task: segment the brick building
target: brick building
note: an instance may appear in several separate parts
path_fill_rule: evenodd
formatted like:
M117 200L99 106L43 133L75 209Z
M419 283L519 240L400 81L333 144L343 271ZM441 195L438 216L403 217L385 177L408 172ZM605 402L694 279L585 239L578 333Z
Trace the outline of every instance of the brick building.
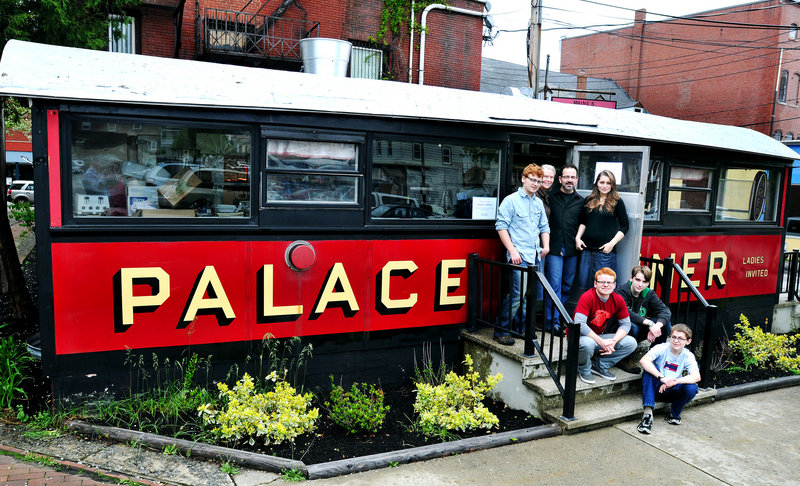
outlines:
M111 50L158 56L299 71L302 66L299 42L304 37L318 37L348 40L353 46L349 76L390 79L405 82L409 81L409 55L413 57L411 77L414 84L419 80L420 33L415 31L412 50L406 18L396 35L390 32L377 42L384 2L380 0L249 0L143 0L141 6L129 12L132 22L119 28L124 32L123 38L111 43ZM427 15L426 44L424 59L424 84L479 91L483 32L483 22L480 14L484 13L485 0L453 0L447 3L451 9L434 9ZM420 22L421 13L416 14L416 23ZM470 10L474 15L457 10Z
M667 21L646 22L644 10L636 11L633 27L561 40L561 71L576 74L583 69L588 76L613 79L651 113L683 119L747 127L780 139L794 139L800 136L800 37L797 32L800 21L800 3L782 0L769 0L709 11Z

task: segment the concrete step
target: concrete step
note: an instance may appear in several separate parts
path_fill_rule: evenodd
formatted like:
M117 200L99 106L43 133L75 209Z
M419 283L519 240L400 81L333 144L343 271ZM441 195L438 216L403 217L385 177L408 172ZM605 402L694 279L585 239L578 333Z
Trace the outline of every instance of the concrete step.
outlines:
M575 418L567 421L562 415L562 407L554 407L543 411L542 419L560 425L565 433L575 433L603 427L636 418L640 418L642 414L642 399L640 393L629 393L598 400L576 404L575 411ZM692 401L686 407L711 402L717 394L717 389L701 389ZM669 404L657 402L655 407L657 411L664 411ZM666 425L661 418L664 413L657 413L657 419Z
M579 379L576 384L576 404L590 402L631 393L641 393L641 374L631 374L614 367L610 371L617 376L617 380L611 381L595 376L596 382L588 385ZM524 379L523 384L541 397L540 402L541 410L563 407L563 400L556 384L548 375L547 377ZM562 376L560 382L563 388L566 379Z

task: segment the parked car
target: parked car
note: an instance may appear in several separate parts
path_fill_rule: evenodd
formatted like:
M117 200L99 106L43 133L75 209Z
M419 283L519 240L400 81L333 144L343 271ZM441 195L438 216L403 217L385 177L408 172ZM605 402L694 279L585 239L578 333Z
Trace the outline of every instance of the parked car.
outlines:
M377 207L371 211L371 216L378 218L413 218L417 219L424 218L429 218L433 217L433 213L423 208L409 205L389 204L384 204Z
M795 249L800 249L800 217L791 217L787 218L786 225L785 251L791 251Z
M34 181L13 181L8 190L7 195L7 200L19 203L20 202L29 202L30 204L34 204Z

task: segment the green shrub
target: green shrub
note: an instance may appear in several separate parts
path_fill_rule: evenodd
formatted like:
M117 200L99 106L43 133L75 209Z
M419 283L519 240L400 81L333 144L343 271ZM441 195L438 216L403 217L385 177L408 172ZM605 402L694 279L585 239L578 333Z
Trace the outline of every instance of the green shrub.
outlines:
M9 210L12 218L18 222L19 226L26 229L21 234L21 236L26 236L33 228L35 224L35 213L33 208L28 201L23 201L21 202L14 202L9 205Z
M470 355L466 355L464 362L468 371L462 377L453 372L448 373L443 384L435 386L425 383L416 383L417 393L414 409L418 415L416 424L420 432L427 436L436 436L443 440L447 438L449 431L465 431L477 428L491 428L500 422L482 403L486 393L494 388L502 379L502 375L489 376L485 381L480 379L478 372L473 370L473 361Z
M275 384L274 390L264 393L256 393L253 380L247 372L230 391L226 383L219 383L220 398L226 408L222 411L216 411L209 403L198 407L198 412L207 424L217 425L212 431L222 438L237 441L247 438L249 443L254 445L256 436L262 438L267 445L273 443L278 444L286 440L293 441L295 437L314 429L319 414L318 409L309 409L311 394L300 395L285 381L278 378L274 371L266 377Z
M742 357L742 362L738 367L748 371L754 368L777 368L800 374L800 357L796 348L800 334L792 336L786 335L778 335L766 332L759 327L754 327L750 325L749 321L744 315L740 315L739 322L735 326L737 331L729 344L732 349L739 352Z
M384 393L380 388L364 383L353 383L350 391L346 391L339 385L335 385L333 376L330 376L332 388L328 400L324 404L328 409L330 417L335 423L345 429L350 433L357 433L365 431L375 433L380 429L389 410L390 406L384 406Z
M22 342L17 341L12 335L4 338L0 338L0 410L8 408L12 408L12 404L17 400L22 399L26 399L27 395L22 386L25 381L31 378L26 375L30 366L33 362L33 358L27 353L26 345Z

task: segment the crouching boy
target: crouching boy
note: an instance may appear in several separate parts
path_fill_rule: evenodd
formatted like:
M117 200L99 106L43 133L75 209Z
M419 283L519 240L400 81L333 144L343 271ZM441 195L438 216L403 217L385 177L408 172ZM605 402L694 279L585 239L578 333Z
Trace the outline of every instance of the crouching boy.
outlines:
M672 329L667 342L654 346L641 358L640 363L644 371L643 376L643 403L644 413L637 430L642 433L648 434L652 433L653 413L656 400L671 403L665 420L670 424L678 426L681 422L681 413L684 406L690 402L698 392L698 387L696 383L700 381L701 377L695 357L686 347L691 341L692 332L690 328L684 324L677 324Z

